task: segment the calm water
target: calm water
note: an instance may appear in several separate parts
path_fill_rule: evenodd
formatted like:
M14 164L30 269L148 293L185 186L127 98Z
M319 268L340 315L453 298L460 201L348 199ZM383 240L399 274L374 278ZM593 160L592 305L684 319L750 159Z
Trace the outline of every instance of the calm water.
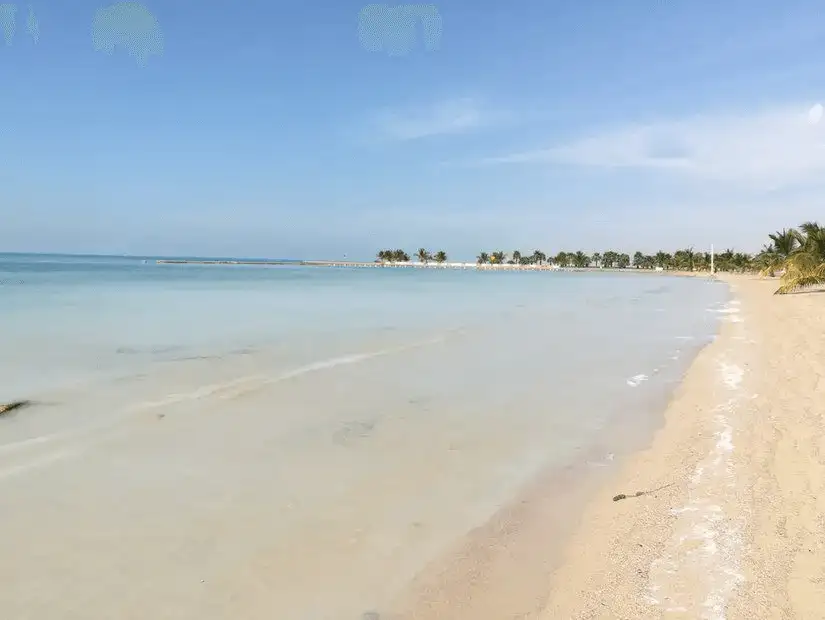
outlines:
M71 600L87 611L123 617L124 593L138 580L146 597L127 604L152 616L162 607L167 618L258 617L252 606L238 608L237 598L267 601L268 617L349 618L390 598L433 557L512 498L517 489L539 470L604 459L652 431L666 398L695 352L713 336L727 288L708 280L626 274L512 273L441 270L405 270L155 265L138 259L0 255L0 400L33 399L37 405L1 421L0 438L0 546L26 543L0 570L9 579L0 597L0 616L70 617ZM56 547L83 558L65 574L41 566ZM54 593L54 599L32 597L34 586ZM249 590L259 574L267 575L267 586ZM219 584L204 592L201 582Z

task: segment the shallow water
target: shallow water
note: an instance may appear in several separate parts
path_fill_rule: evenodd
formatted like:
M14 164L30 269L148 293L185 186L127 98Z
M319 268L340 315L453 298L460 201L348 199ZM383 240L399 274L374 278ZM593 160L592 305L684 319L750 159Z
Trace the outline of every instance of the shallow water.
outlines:
M696 351L713 336L726 287L708 280L622 274L155 265L138 259L0 256L0 400L34 399L36 406L0 420L0 543L16 551L0 559L0 616L65 618L131 614L170 618L354 618L388 600L448 544L485 521L538 472L591 460L598 445L600 464L655 427L663 402Z

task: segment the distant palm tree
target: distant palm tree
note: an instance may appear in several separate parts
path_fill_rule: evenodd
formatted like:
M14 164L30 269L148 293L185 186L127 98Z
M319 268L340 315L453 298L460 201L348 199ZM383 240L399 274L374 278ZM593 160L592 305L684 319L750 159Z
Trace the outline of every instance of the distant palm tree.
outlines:
M603 253L602 258L602 265L607 268L613 268L617 265L619 257L618 253L612 250L608 250Z
M429 251L424 248L420 248L416 254L420 262L427 264L432 258L432 256Z
M531 257L534 264L538 264L540 265L544 263L546 259L546 255L542 251L538 250L534 250L534 251Z
M392 250L392 261L397 262L410 262L410 257L404 250L400 249L395 249L397 250Z
M554 257L554 262L560 267L568 267L570 263L570 256L567 252L561 251Z
M477 260L477 264L486 264L490 263L490 255L486 252L482 252L478 255Z
M438 263L441 264L447 261L448 256L447 255L445 251L441 250L435 254L434 260Z
M491 263L500 264L504 264L506 260L506 253L502 251L497 251L492 253L490 260Z
M582 251L578 251L574 254L573 254L571 259L574 267L579 268L584 268L588 266L590 262L590 258Z
M679 269L687 271L694 271L696 254L692 246L688 248L677 251L674 255L674 264Z
M602 257L601 253L597 252L595 252L592 256L592 265L595 267L601 267L602 261Z
M514 264L521 264L522 259L522 255L520 251L516 250L512 252L512 260Z

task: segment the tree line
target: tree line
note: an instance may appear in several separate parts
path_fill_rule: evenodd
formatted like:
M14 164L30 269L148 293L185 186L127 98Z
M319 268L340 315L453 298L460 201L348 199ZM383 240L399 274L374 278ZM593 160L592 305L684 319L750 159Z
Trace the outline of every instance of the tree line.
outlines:
M825 284L825 229L816 222L808 221L796 228L784 229L768 235L769 240L757 254L751 254L727 249L712 256L715 271L744 273L749 272L771 277L781 275L780 288L775 292L782 294L813 286ZM590 254L580 251L561 251L554 254L535 250L531 253L495 251L479 253L476 259L477 265L551 265L563 268L653 269L687 271L710 271L712 254L689 247L672 252L660 251L650 255L639 251L632 255L612 250ZM410 262L410 256L403 249L378 251L377 262ZM445 263L448 255L443 250L433 253L421 247L415 255L421 263Z

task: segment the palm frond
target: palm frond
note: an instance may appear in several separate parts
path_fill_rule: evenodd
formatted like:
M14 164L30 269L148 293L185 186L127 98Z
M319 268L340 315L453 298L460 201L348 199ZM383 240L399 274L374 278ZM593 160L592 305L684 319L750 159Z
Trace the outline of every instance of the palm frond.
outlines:
M813 286L825 285L825 264L814 253L801 252L794 255L784 262L785 273L782 277L781 285L774 294L785 294Z

